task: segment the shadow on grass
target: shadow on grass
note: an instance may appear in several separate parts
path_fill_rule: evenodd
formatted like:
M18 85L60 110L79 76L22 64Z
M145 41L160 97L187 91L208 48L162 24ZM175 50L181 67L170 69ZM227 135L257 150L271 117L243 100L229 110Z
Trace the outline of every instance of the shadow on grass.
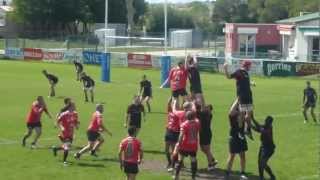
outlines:
M94 164L88 163L80 162L75 165L77 165L82 167L86 167L99 168L103 168L106 166L103 164Z
M92 161L96 162L101 161L110 162L119 163L119 160L116 158L111 158L105 157L107 158L101 158L93 159Z
M232 171L227 179L225 175L225 170L218 168L217 168L212 171L208 171L207 169L199 169L197 175L198 178L196 179L207 180L211 179L220 180L239 180L240 176L240 172L238 171ZM253 180L259 180L259 177L250 173L247 173L247 175L248 179ZM185 176L191 176L191 170L187 168L182 171L182 175Z
M156 150L145 150L142 152L149 154L163 154L161 155L165 154L165 152Z

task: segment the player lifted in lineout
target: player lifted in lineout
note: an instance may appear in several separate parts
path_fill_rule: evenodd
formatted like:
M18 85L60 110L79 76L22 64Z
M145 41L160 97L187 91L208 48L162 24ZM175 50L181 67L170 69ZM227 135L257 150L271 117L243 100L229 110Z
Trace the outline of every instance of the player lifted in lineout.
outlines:
M180 61L177 66L171 69L168 77L165 81L160 87L161 88L162 88L169 82L170 82L171 92L172 90L172 95L173 101L172 99L172 104L174 104L178 107L175 108L180 108L181 106L179 103L179 96L182 96L183 98L183 103L186 99L187 93L186 89L187 81L187 70L186 70L184 61Z
M229 74L228 69L228 64L226 63L224 64L224 68L225 74L228 79L235 79L236 81L237 93L237 97L233 104L231 108L230 113L236 109L239 103L240 119L241 121L245 121L245 132L251 140L253 138L251 130L251 118L253 114L253 101L251 88L251 84L255 85L253 82L251 83L248 71L250 70L252 62L246 60L241 62L241 67L231 74ZM243 135L238 134L241 136Z
M50 92L48 97L54 97L55 95L55 87L58 82L58 77L52 74L50 74L45 70L42 71L42 72L48 80L50 85Z

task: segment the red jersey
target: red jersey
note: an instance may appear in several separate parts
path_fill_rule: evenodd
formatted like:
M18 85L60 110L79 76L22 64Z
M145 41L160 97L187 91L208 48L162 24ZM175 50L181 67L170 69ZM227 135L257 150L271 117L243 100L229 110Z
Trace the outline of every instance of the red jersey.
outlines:
M60 136L64 138L73 138L74 129L77 125L79 123L78 118L78 113L74 111L72 112L68 111L64 111L66 112L61 113L58 118L58 123L63 126L64 130L61 132Z
M32 106L30 111L28 115L26 121L27 119L27 123L35 123L40 122L41 117L42 113L44 110L44 108L40 106L38 102L36 101L32 103Z
M175 113L169 112L171 113L168 113L167 121L167 125L166 128L171 131L176 132L180 132L180 124L179 117L174 114Z
M185 111L174 111L175 116L177 116L179 120L179 125L180 125L186 120L185 115Z
M103 122L102 120L103 120L102 114L98 111L97 111L93 113L90 124L88 128L89 131L99 132L100 129Z
M189 152L196 152L198 148L198 136L200 128L200 124L198 120L194 120L192 121L188 121L184 122L181 126L181 130L179 131L183 132L182 137L182 141L180 145L179 144L180 150L181 150Z
M187 70L185 68L179 69L181 68L174 68L172 69L171 69L169 74L170 86L172 90L172 91L181 90L179 89L184 89L186 88L187 80Z
M122 160L126 162L131 163L137 164L139 159L139 155L142 148L140 147L142 146L140 141L137 138L129 136L127 137L121 141L120 146L120 150L124 152L124 155Z

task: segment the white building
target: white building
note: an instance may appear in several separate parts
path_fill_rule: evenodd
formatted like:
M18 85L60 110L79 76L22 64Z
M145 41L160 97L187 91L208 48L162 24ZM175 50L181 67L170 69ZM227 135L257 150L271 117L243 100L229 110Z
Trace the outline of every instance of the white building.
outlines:
M308 14L295 17L278 21L276 22L279 24L278 28L279 32L282 37L282 54L287 60L302 61L320 61L320 13L316 13Z

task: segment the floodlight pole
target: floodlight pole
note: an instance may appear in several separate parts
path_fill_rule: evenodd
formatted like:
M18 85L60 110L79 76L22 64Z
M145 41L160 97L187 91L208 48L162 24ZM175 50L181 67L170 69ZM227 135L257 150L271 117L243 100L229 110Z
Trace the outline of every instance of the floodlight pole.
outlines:
M164 47L164 54L167 55L167 48L168 42L166 41L168 41L167 26L168 21L167 16L167 0L165 0L164 3L164 29L165 27L164 32L165 32Z
M108 0L105 0L105 24L104 39L105 42L104 47L104 52L107 53L108 46L107 45L107 35L108 21Z

